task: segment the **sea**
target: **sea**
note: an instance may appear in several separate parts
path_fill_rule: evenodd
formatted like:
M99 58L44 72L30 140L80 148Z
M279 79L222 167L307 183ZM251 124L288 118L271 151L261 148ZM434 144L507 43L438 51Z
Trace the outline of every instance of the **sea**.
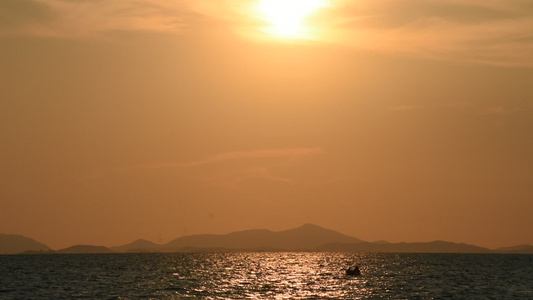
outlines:
M30 255L0 255L0 299L533 299L533 255L491 254L424 254L358 253L292 252L245 252L241 253L156 253L134 254L52 254ZM345 269L358 264L362 276L346 276Z

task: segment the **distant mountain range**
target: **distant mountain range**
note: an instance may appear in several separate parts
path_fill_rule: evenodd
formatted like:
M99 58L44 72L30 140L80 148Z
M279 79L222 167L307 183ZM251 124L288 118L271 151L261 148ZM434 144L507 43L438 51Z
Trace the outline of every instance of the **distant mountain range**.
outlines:
M37 251L35 252L44 251L50 251L51 249L44 244L36 241L30 238L25 237L21 235L5 234L0 234L0 254L15 254L27 251Z
M141 239L128 244L110 248L102 246L78 245L63 249L53 250L43 244L20 235L12 235L0 234L0 254L41 253L63 253L67 254L82 253L134 253L157 252L223 252L246 251L317 251L340 252L387 252L410 253L510 253L533 254L533 246L527 245L499 248L494 250L467 244L442 241L411 243L390 243L385 241L369 242L312 224L306 224L297 228L275 232L264 229L247 230L221 235L210 234L194 235L181 237L164 244L158 244Z

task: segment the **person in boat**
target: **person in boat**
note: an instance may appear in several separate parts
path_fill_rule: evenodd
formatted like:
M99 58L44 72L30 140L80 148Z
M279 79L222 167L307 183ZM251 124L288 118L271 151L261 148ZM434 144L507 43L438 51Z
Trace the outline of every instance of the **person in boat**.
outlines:
M351 267L346 270L346 275L358 276L362 274L361 273L359 267L356 265Z

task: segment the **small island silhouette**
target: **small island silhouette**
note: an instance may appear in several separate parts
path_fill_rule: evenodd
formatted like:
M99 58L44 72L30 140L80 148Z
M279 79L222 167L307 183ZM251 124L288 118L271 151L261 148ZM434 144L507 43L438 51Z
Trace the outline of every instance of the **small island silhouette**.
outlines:
M235 232L227 234L204 234L179 237L165 244L159 244L140 239L128 244L112 247L85 245L76 245L63 249L53 250L44 244L20 235L0 234L0 254L49 254L110 253L191 252L226 252L249 251L310 251L333 252L385 252L408 253L508 253L533 254L533 246L527 245L490 249L469 244L440 241L409 243L390 243L385 241L369 242L312 224L306 224L299 227L287 230L274 232L266 229L255 229Z

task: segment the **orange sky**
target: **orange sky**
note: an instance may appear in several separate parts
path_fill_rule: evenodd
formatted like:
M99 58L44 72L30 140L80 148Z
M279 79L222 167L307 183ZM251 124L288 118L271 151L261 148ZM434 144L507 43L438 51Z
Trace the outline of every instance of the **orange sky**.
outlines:
M317 1L312 9L294 0L292 10L261 10L261 1L155 0L127 1L1 0L0 9L0 232L22 234L58 248L79 244L114 246L142 238L162 243L186 234L221 233L254 228L281 230L311 222L364 240L413 241L445 240L493 247L533 243L533 37L533 6L522 0L481 1L447 0Z

